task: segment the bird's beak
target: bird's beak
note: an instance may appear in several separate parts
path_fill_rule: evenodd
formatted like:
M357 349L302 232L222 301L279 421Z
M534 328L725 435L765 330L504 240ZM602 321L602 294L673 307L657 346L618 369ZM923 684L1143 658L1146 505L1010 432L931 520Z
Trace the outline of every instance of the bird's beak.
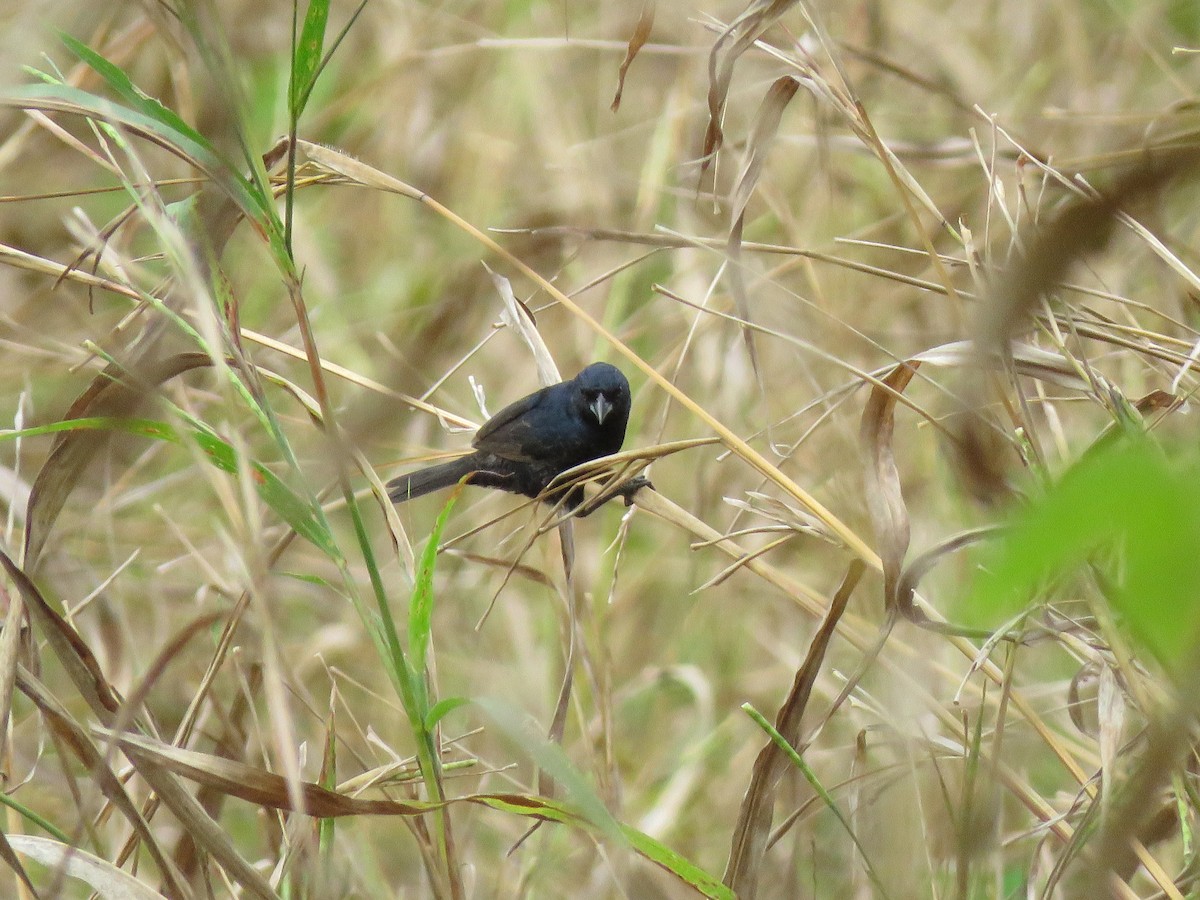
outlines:
M594 413L597 423L602 425L605 419L614 408L612 403L608 400L604 394L598 394L595 399L588 408Z

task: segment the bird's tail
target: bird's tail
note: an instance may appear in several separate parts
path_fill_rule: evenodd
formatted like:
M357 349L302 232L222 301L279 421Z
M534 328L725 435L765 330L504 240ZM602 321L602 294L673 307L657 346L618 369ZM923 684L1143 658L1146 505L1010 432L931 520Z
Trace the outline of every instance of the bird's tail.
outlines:
M389 498L396 504L454 485L478 469L478 463L473 454L441 464L424 468L389 481L387 485Z

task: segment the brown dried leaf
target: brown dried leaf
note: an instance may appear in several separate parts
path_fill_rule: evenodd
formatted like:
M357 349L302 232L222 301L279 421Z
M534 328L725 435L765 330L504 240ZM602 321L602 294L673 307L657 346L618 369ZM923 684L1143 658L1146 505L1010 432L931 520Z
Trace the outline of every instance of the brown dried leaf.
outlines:
M70 679L94 713L107 719L116 713L120 706L120 701L112 689L90 649L75 629L49 605L33 582L4 551L0 549L0 563L19 592L33 622L38 626L55 656L66 671Z
M35 569L48 532L87 465L106 444L111 435L108 431L86 430L60 432L32 487L26 512L25 565L31 570ZM211 357L202 353L183 353L166 359L146 362L132 371L115 363L107 366L75 401L64 416L63 421L93 417L118 418L131 416L140 403L160 384L186 371L211 364Z
M9 593L4 585L0 583L0 607L4 608L3 622L0 626L0 734L8 734L16 669L23 653L29 653L32 643L29 630L25 626L25 605L19 593ZM26 665L37 666L32 661Z
M626 54L618 73L618 85L610 109L614 112L618 112L622 96L627 72L633 60L647 41L653 27L656 8L656 0L644 0L643 6L633 32L628 42Z
M572 815L566 815L554 804L535 797L504 793L467 795L447 801L404 801L356 798L324 787L316 783L302 781L297 785L304 809L297 809L288 779L269 771L227 758L185 749L142 736L97 728L96 731L115 743L129 758L153 764L218 792L269 808L300 812L320 819L360 815L418 816L446 807L449 803L462 802L478 803L496 808L521 808L524 815L583 824Z
M1005 353L1008 338L1022 327L1039 298L1064 280L1068 269L1078 259L1103 248L1107 244L1118 218L1129 204L1155 192L1176 176L1193 173L1200 164L1200 151L1187 147L1147 153L1145 162L1125 171L1105 193L1078 198L1062 209L994 284L989 299L982 305L979 331L981 351Z
M897 397L902 393L920 365L919 361L911 360L897 366L878 384L874 385L863 413L860 429L860 438L865 454L864 491L876 538L877 547L883 566L885 608L890 610L898 607L898 589L902 565L908 549L910 534L909 521L893 451L894 413Z
M441 801L403 801L357 799L310 782L298 783L303 810L296 809L287 780L275 774L240 763L183 749L143 737L97 729L121 748L129 758L145 765L161 766L182 776L253 803L317 817L335 817L358 815L418 816L456 804L467 803L537 820L561 823L576 828L604 833L604 825L583 816L568 805L549 798L511 793L485 793L460 796ZM646 835L631 828L619 826L619 838L627 841L633 850L649 861L658 865L708 897L726 896L709 876L687 863Z
M154 765L150 761L129 756L141 776L167 807L180 824L211 859L223 867L230 877L242 885L248 893L266 900L278 900L277 896L262 874L239 854L227 832L209 816L188 790L168 771Z
M25 889L36 900L40 900L40 896L16 855L8 837L0 831L0 857L16 875ZM22 835L19 837L28 837Z
M1155 193L1176 176L1194 176L1200 165L1200 152L1194 148L1182 147L1147 151L1143 162L1122 172L1107 191L1078 197L1069 203L1039 232L1031 243L991 285L988 297L981 303L977 326L977 346L981 356L1008 360L1010 339L1024 328L1040 299L1060 284L1075 261L1105 248L1119 220L1139 231L1140 227L1123 212L1129 205ZM975 397L968 399L958 430L959 469L968 487L984 501L1005 492L1006 460L999 444L987 433L987 426L971 411L985 391L982 384L975 385Z
M733 221L742 219L750 197L759 180L772 143L776 136L783 112L799 88L799 80L791 76L782 76L773 83L761 103L755 115L751 132L747 140L747 153L733 197L732 216Z
M752 323L749 301L741 261L741 248L745 209L760 177L784 110L799 86L799 82L790 76L784 76L774 82L756 113L751 134L747 143L747 156L735 191L730 232L727 244L728 270L731 290L739 316L744 323ZM750 360L759 383L760 391L765 394L763 375L759 362L753 330L743 324L742 331Z
M540 333L528 307L516 298L509 279L495 272L484 264L504 305L501 317L503 322L513 329L526 344L534 358L538 370L539 380L543 387L554 385L563 380L551 353Z
M1087 393L1093 390L1094 384L1080 374L1080 366L1060 353L1024 343L1014 341L1011 346L1012 368L1017 374L1071 390ZM996 359L981 359L974 341L956 341L934 347L915 355L913 360L939 367L968 368L977 371L982 362L991 370L1004 370L1001 361Z
M319 168L358 184L420 200L425 199L426 195L422 192L377 169L334 148L298 139L296 145L298 150L302 151L310 162Z
M163 768L222 794L274 809L295 810L295 805L288 778L229 758L185 749L129 733L115 733L104 729L105 736L113 740L131 759L144 761ZM296 786L303 803L303 812L314 817L339 817L351 815L421 815L437 805L354 798L332 791L312 782L300 782Z
M1067 711L1072 722L1081 733L1093 738L1099 735L1099 723L1097 709L1097 702L1101 665L1095 661L1089 661L1076 672L1069 683L1067 698Z
M1126 702L1114 671L1110 666L1103 666L1100 671L1097 696L1098 738L1101 766L1101 792L1100 796L1102 813L1106 816L1111 807L1111 799L1116 781L1116 767L1119 753L1124 737L1126 718Z
M248 735L246 724L250 716L253 700L259 696L262 682L262 665L257 663L247 666L245 678L245 688L237 693L228 714L221 717L220 732L213 740L216 754L228 758L236 758L245 752ZM173 858L180 869L189 880L197 873L200 861L196 843L187 832L182 832L173 852ZM196 795L196 799L208 816L215 820L219 818L226 797L223 793L201 786Z
M898 581L896 601L898 611L915 624L924 626L932 624L922 611L913 604L912 599L917 586L926 573L944 557L964 547L982 540L996 536L1003 532L1003 526L984 526L955 534L922 552L909 562L902 572Z
M120 704L87 645L72 627L48 605L32 581L0 550L0 563L19 590L31 616L47 638L48 643L94 715L104 724L115 722ZM237 881L256 897L274 898L275 894L260 873L237 853L228 837L173 776L157 767L133 760L140 774L176 817L187 832ZM35 697L39 687L25 671L18 668L17 685L48 717L57 714L63 726L62 735L83 762L91 768L90 760L103 761L88 738L50 695L43 691ZM144 835L139 829L161 871L168 873L177 890L171 890L172 896L189 896L182 887L183 881L169 859L158 847L143 822ZM103 777L97 779L106 796L123 811L137 831L140 815L124 793L111 786L106 788Z
M706 169L723 143L722 121L735 63L754 43L797 0L753 0L746 10L733 21L715 43L709 57L709 89L707 97L710 117L704 138L702 172Z
M41 682L22 667L17 670L17 685L21 691L36 707L64 746L74 754L89 774L91 780L106 798L127 819L133 830L142 840L164 879L164 891L170 897L191 897L185 881L158 844L154 834L104 757L99 752L82 727Z
M85 883L100 897L127 900L158 900L162 895L147 882L143 881L111 862L72 845L50 838L15 833L12 837L12 848L44 865ZM8 849L8 844L6 840L1 846Z
M773 741L768 741L756 758L750 783L739 812L723 882L741 897L754 897L762 861L770 834L777 786L789 765L787 757ZM822 623L814 637L804 661L796 675L791 689L776 717L775 729L793 746L800 743L802 718L828 647L851 596L865 569L865 564L856 558L851 563Z
M1133 402L1135 407L1143 416L1166 410L1174 411L1183 405L1183 399L1166 391L1160 390L1154 390Z

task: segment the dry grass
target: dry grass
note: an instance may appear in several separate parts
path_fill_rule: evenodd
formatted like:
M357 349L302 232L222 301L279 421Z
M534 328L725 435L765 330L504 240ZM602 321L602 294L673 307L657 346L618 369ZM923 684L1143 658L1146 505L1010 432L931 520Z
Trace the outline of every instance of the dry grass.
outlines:
M317 79L288 154L291 14L268 3L122 4L97 28L92 5L63 0L0 11L0 377L5 622L0 648L6 894L88 896L60 851L66 844L97 857L92 887L188 896L692 897L837 897L1189 896L1196 888L1197 546L1194 413L1198 231L1194 93L1200 21L1188 3L677 4L368 4ZM650 458L655 492L571 523L568 549L548 507L466 489L436 534L443 496L391 509L379 481L469 440L469 428L494 410L538 385L538 340L566 376L598 357L621 365L634 385L627 474ZM186 123L179 126L69 53L56 28L95 50ZM1120 434L1145 431L1155 450L1105 456ZM1035 511L994 557L995 529L1025 507ZM533 319L518 325L489 269L507 280ZM324 49L355 11L334 3ZM972 588L985 557L1004 584ZM776 750L744 702L778 724ZM271 186L245 176L264 153ZM43 87L18 61L66 82ZM620 108L609 110L626 60Z

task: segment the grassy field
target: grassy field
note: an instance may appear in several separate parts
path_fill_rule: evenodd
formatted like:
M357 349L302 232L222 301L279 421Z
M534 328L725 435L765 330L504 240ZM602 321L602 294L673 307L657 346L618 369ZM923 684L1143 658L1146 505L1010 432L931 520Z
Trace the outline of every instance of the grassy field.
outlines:
M3 896L356 897L1197 897L1200 754L1200 490L1194 405L1200 342L1199 11L1183 0L714 4L316 3L300 8L226 0L111 5L17 0L0 11L0 550ZM552 507L470 487L392 508L383 481L470 444L471 430L507 403L596 359L625 370L635 399L618 478L646 469L656 488L561 525Z

